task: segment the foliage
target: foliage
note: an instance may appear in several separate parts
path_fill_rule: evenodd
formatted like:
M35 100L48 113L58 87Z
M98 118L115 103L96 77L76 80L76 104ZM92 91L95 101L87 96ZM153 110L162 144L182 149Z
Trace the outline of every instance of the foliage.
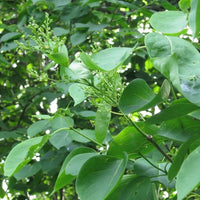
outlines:
M2 183L0 187L0 199L64 199L99 200L178 199L200 199L199 185L200 181L199 167L200 139L199 135L200 125L200 86L200 58L198 41L200 29L200 2L195 0L184 0L176 1L156 0L136 1L126 0L122 1L110 0L99 1L93 0L60 1L52 0L25 0L16 2L14 7L12 1L0 1L0 48L1 52L0 59L1 63L0 72L0 143L0 178ZM52 111L53 104L58 108Z

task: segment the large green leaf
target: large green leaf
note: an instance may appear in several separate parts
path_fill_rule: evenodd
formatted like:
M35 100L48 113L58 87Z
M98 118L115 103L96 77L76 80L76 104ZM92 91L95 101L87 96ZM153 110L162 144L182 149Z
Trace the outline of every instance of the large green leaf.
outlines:
M97 156L98 155L97 152L92 152L88 153L84 153L76 155L72 158L70 160L66 166L65 171L66 175L68 175L68 174L73 176L77 176L81 168L87 160L94 156Z
M65 45L63 45L57 48L59 49L55 51L57 52L54 52L50 54L47 55L49 58L50 59L57 63L58 64L64 67L68 67L69 63L68 56L68 51Z
M198 109L199 107L194 104L191 103L185 99L178 99L180 100L176 100L170 105L166 108L161 111L161 112L155 115L148 119L148 122L153 123L159 124L160 123L163 121L171 120L177 118L178 118L185 115ZM169 123L170 125L170 122Z
M184 160L188 155L188 152L192 151L198 147L200 142L200 137L198 132L197 134L193 136L188 140L180 146L180 147L177 154L176 155L173 160L173 162L169 169L168 174L169 180L171 181L177 174L178 173L181 166Z
M148 200L154 200L153 193L153 189L152 184L149 179L149 178L143 176L129 175L125 175L122 179L118 186L116 188L106 199L107 200Z
M76 46L76 45L80 44L85 41L88 33L86 32L75 32L70 38L70 40L72 44L72 46Z
M200 182L200 172L199 168L200 164L200 156L199 158L200 152L200 147L198 147L189 155L183 163L178 173L177 177L177 181L176 185L178 200L181 200L189 194Z
M195 104L199 106L200 104L200 78L199 80L200 74L200 67L199 69L200 61L200 54L191 43L180 38L176 37L171 37L163 36L157 33L151 33L146 36L145 41L149 55L153 58L153 63L155 68L157 69L172 81L173 85L190 101Z
M136 111L143 110L150 108L163 101L167 99L170 91L170 86L167 80L165 80L158 94L159 95L155 95L151 89L143 79L135 79L125 88L120 99L119 106L121 110L124 114L128 114Z
M50 143L58 149L62 148L61 147L69 145L72 141L71 136L70 138L68 130L60 130L62 131L58 131L57 133L52 135L49 141L50 141ZM62 128L66 128L73 127L74 123L72 118L68 117L56 117L58 118L54 118L50 123L52 128L52 131L54 131L58 130Z
M82 52L80 56L80 57L82 61L89 69L94 70L99 70L99 66L92 60L91 56L87 55L86 53Z
M105 199L112 190L117 184L121 178L124 172L126 165L127 161L127 157L125 156L124 160L120 159L116 159L116 158L103 155L99 155L91 158L85 162L85 163L81 169L77 178L76 186L77 192L81 200L95 200L93 199L100 200Z
M160 32L165 33L172 34L181 32L185 27L186 29L187 23L187 14L184 13L180 11L162 11L164 12L160 12L154 13L150 19L150 23L153 28Z
M95 135L98 142L102 143L104 140L107 134L110 120L111 116L111 106L109 105L103 105L105 106L100 106L97 111L96 115L95 124Z
M125 152L128 154L129 158L135 158L139 156L139 153L145 154L151 151L154 147L144 136L139 133L137 129L132 126L129 126L124 129L115 137L114 138L110 145L108 152L108 155L110 155L122 158L123 156L123 152ZM149 128L145 127L141 128L148 134L152 134L153 135L156 133L157 129L155 126L147 125L148 127Z
M58 132L52 136L51 137L49 140L50 143L55 147L57 148L55 149L59 149L64 146L65 146L65 147L69 145L72 141L71 136L70 138L69 133L67 130L63 130Z
M57 117L53 119L50 123L53 130L53 131L57 130L61 128L66 128L73 127L74 123L73 119L69 117Z
M93 61L99 66L101 70L106 71L110 71L116 68L125 62L126 60L131 54L133 50L133 48L119 47L114 47L116 48L111 48L103 50L91 56Z
M44 135L46 136L37 137L29 139L18 144L11 150L5 161L4 168L4 175L7 176L11 176L25 166L32 158L36 152L38 152L47 141L49 139L49 135Z
M54 191L52 192L56 192L57 191L66 185L72 182L75 178L75 176L71 174L66 174L65 171L66 167L72 158L77 155L87 153L95 153L95 150L89 148L83 147L79 147L81 148L78 148L74 150L68 155L63 163L60 171L58 176L54 187Z
M70 85L69 89L69 93L72 98L73 98L74 102L74 106L78 105L80 103L87 98L86 97L84 90L84 86L80 84L76 83L73 83L75 84Z
M42 121L38 121L32 124L27 130L27 132L28 136L32 137L38 134L39 133L44 131L50 128L50 124L48 120L40 120Z
M41 169L41 165L37 162L36 163L29 165L27 165L20 170L20 171L15 174L14 173L14 177L18 180L25 179L23 178L29 177L34 175Z
M196 134L198 134L200 129L200 125L199 121L195 120L192 117L186 116L166 121L163 122L157 134L165 137L172 140L176 141L185 142L190 138Z
M84 53L81 54L81 58L85 65L89 67L87 68L94 69L98 69L102 71L110 71L118 67L122 64L123 64L126 59L130 56L132 51L133 51L133 48L120 47L117 47L113 48L109 48L101 51L97 53L92 55L91 57L87 55Z
M191 3L191 7L189 17L189 23L191 30L192 28L193 33L193 37L197 37L200 31L200 22L199 18L200 14L200 1L196 0L192 0Z
M93 77L93 76L88 68L82 63L76 60L74 61L69 65L69 69L71 70L73 74L73 79L71 80L87 79L85 80L92 79Z

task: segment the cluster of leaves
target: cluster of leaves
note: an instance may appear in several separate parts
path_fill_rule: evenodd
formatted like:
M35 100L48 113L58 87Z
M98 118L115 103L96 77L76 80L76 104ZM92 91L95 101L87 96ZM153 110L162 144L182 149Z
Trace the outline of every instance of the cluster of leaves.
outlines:
M0 186L0 198L29 199L32 194L37 199L50 199L113 200L122 199L126 200L147 199L198 199L200 195L198 187L200 180L199 166L200 140L199 134L200 126L199 69L200 61L199 46L195 41L199 39L200 25L200 3L195 0L182 0L178 3L171 1L117 1L113 0L99 1L86 0L82 1L48 1L16 1L17 7L12 9L10 2L0 2L2 11L0 15L1 45L1 52L0 59L3 66L0 70L0 92L1 111L0 134L0 178L7 186L7 192ZM58 108L56 112L52 114L50 103L56 100ZM155 108L161 110L157 114ZM189 27L192 31L192 36L189 32ZM29 26L26 25L30 17Z

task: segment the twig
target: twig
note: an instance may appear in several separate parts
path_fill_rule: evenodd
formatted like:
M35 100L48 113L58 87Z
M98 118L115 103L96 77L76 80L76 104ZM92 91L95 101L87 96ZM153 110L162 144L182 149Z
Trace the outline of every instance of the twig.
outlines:
M136 129L139 133L143 136L156 147L165 158L171 162L173 162L172 160L160 147L154 140L152 135L148 134L150 135L147 134L137 126L138 125L125 115L124 116Z
M144 159L151 165L155 168L159 170L160 171L161 171L166 174L167 174L166 171L165 171L154 164L143 155L140 153L138 154Z

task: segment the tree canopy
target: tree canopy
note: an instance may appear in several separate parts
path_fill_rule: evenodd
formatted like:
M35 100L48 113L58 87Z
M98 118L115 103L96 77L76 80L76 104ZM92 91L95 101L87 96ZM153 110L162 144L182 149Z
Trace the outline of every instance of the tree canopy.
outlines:
M170 199L179 200L200 199L199 185L200 181L199 163L200 147L200 66L199 40L200 24L200 2L196 0L144 0L140 1L136 0L38 0L6 1L0 0L0 7L0 160L0 198L18 200L32 199L75 200L147 200Z

